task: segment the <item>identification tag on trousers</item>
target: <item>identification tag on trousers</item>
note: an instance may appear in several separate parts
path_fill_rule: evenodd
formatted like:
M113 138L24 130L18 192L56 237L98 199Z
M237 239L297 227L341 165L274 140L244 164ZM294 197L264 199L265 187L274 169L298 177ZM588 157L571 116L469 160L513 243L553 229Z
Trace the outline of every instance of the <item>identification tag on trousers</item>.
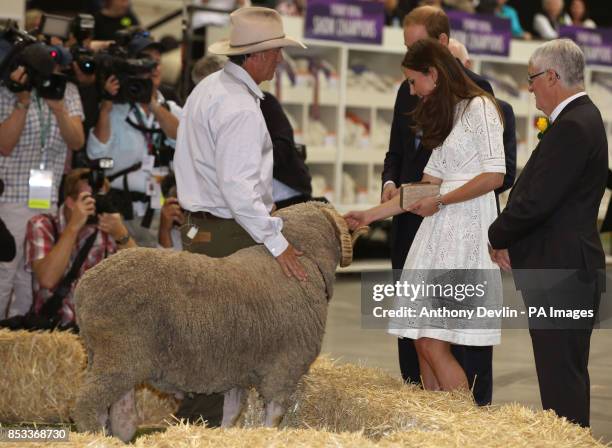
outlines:
M28 207L34 209L50 210L51 206L53 177L53 172L50 170L36 169L30 169L29 188Z

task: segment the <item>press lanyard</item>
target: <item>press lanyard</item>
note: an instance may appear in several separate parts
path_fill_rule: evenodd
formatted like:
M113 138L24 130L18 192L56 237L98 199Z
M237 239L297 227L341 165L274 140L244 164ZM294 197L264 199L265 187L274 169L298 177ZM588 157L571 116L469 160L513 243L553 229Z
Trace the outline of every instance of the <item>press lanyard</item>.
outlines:
M45 124L44 116L43 107L39 96L35 94L36 103L38 111L39 122L40 126L40 134L41 156L40 169L43 170L45 169L46 161L46 150L45 143L47 139L51 124L52 118L50 109L47 115L47 119Z
M154 136L149 132L143 132L147 144L148 154L154 154L155 146L156 142L154 142ZM140 126L144 128L148 128L147 124L144 121L144 115L141 111L139 105L134 105L137 120Z

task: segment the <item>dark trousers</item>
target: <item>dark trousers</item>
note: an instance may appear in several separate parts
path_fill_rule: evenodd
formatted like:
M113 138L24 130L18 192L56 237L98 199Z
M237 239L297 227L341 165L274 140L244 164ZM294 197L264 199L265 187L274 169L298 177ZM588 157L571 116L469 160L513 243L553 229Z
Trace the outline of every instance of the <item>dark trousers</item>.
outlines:
M451 350L453 354L466 373L469 386L473 391L474 398L477 404L481 406L490 404L492 400L492 355L493 351L491 346L478 347L472 346L452 345ZM404 381L417 384L421 384L419 364L416 350L414 340L407 338L398 338L398 344L399 360L401 373Z
M590 424L590 380L588 370L588 363L592 330L566 330L544 329L530 329L542 405L543 409L553 409L558 415L587 428Z
M538 272L527 279L535 279L544 287L538 290L530 290L522 291L526 306L547 311L546 315L529 317L530 330L542 405L543 409L553 409L558 415L587 428L590 424L590 381L588 367L591 334L598 315L601 297L602 278L597 278L601 273L578 271L569 276L568 271L560 271L563 275L554 276L550 279ZM593 311L593 317L574 319L566 317L550 316L553 309L560 310Z
M233 220L216 218L199 213L197 216L187 211L186 223L181 230L183 246L189 252L202 254L217 258L228 256L237 251L257 244L243 228ZM185 419L193 423L200 419L207 422L207 426L211 427L220 426L222 419L224 398L223 394L186 394L179 407L175 417ZM195 226L198 230L194 238L188 238L187 233Z

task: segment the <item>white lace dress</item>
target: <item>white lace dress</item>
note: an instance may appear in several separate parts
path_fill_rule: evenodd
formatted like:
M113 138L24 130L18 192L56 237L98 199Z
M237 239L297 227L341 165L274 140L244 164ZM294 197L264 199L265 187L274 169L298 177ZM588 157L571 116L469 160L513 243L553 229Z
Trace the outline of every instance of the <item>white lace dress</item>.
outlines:
M497 216L495 194L491 192L474 199L446 206L432 216L424 218L407 256L401 281L417 284L427 282L445 272L456 282L460 282L463 275L471 280L477 278L487 283L485 303L489 307L500 307L502 302L501 276L498 267L490 259L488 251L488 228ZM492 172L505 174L505 160L503 144L503 126L495 106L488 98L478 97L470 101L465 100L459 103L455 110L455 124L451 132L442 145L434 150L424 172L442 180L441 195L454 190L481 173ZM500 344L500 327L472 328L474 324L460 318L426 318L404 319L389 325L389 333L413 339L428 337L464 345L484 346ZM411 303L431 308L441 303L463 309L477 308L475 301L470 299L459 301L454 298L440 302L425 294L419 296Z

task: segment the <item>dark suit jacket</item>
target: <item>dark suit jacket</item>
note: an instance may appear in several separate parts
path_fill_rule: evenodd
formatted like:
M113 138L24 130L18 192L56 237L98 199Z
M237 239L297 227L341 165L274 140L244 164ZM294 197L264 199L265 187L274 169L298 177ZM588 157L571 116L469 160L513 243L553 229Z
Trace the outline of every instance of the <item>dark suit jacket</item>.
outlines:
M512 187L514 183L516 175L516 153L517 149L515 116L511 105L503 100L497 99L497 101L502 111L504 119L504 129L503 138L506 167L506 172L502 186L495 190L495 194L498 195Z
M597 228L597 219L600 202L606 186L608 161L608 148L606 134L600 112L587 96L581 96L566 106L535 149L511 192L507 207L489 228L489 240L494 249L509 249L513 269L586 269L591 270L605 268L605 258Z
M602 224L601 231L602 233L612 231L612 197L609 202L605 217ZM608 189L612 189L612 171L608 168L607 187Z
M261 110L271 138L273 146L273 157L274 161L273 172L273 177L279 181L305 195L311 195L312 191L310 173L305 163L301 158L296 149L294 139L293 130L290 123L279 102L272 94L266 92L264 98L260 104Z
M410 114L415 108L418 102L418 97L410 95L410 86L406 80L400 86L395 102L389 149L385 157L382 178L383 185L388 181L393 181L398 188L402 183L416 182L422 179L424 169L432 152L415 146L415 135L412 129L414 122ZM404 213L394 217L391 235L391 257L393 269L402 269L409 249L422 220L421 216L411 213ZM485 91L493 94L492 88L488 81L471 71L464 69L470 78Z

